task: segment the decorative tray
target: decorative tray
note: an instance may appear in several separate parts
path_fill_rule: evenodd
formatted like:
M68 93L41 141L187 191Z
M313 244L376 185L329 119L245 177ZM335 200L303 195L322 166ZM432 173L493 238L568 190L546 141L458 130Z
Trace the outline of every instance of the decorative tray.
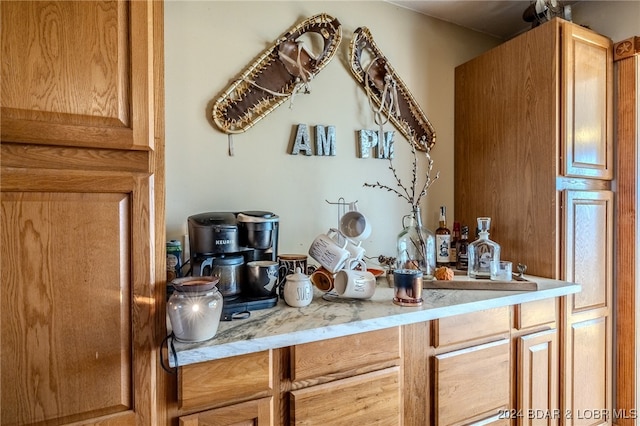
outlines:
M512 281L494 281L487 279L478 279L470 278L466 276L456 275L455 280L423 280L423 289L433 289L488 290L497 290L530 291L539 289L539 284L535 281L525 278L517 276L513 277Z

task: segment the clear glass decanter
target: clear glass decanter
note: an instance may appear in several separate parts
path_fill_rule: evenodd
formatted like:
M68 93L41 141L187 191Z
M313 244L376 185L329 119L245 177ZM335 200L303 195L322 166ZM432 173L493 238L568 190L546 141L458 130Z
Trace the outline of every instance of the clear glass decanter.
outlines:
M480 217L476 219L479 232L479 238L468 244L468 277L475 278L490 279L490 270L491 260L500 261L500 245L489 239L489 231L491 222L491 218L487 217Z
M397 254L396 267L399 269L418 269L422 271L424 279L432 280L434 276L436 262L435 237L433 233L422 226L422 222L420 212L420 207L413 208L412 214L408 215L403 218L403 231L398 235L397 242Z

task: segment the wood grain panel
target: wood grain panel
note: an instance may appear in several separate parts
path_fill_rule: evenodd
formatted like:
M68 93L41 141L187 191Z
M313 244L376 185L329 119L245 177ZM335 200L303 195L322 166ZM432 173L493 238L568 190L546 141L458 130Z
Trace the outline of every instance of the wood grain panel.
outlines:
M392 367L387 369L361 375L333 382L294 391L290 392L291 406L291 425L315 425L350 426L363 424L384 426L402 424L401 415L401 380L399 367Z
M610 414L612 409L611 394L612 379L610 331L607 330L611 325L607 317L601 317L571 324L568 339L569 347L566 354L568 363L565 372L567 379L565 383L565 406L562 413L571 412L572 418L564 420L567 426L611 424L611 419L593 418L593 412L603 413L606 409Z
M505 307L491 309L443 318L432 321L433 328L432 335L432 345L436 348L455 344L466 343L493 336L499 336L510 331L510 306Z
M613 117L611 113L613 102L612 82L613 78L613 53L611 40L577 25L567 25L562 27L562 58L563 74L564 152L564 175L605 179L613 179Z
M14 390L2 392L2 424L30 424L34 422L61 419L79 419L125 411L133 408L132 360L133 346L131 331L132 318L130 244L132 239L130 222L132 203L129 194L113 193L2 193L2 258L3 284L0 288L2 326L2 388Z
M400 359L400 327L394 327L386 329L326 340L299 345L292 347L291 356L291 373L293 381L299 381L365 366L385 361Z
M105 171L121 171L137 173L149 173L151 164L149 151L132 151L48 146L25 144L16 144L3 142L0 146L0 159L3 167L24 168L57 169Z
M558 370L559 358L558 331L554 329L520 337L517 341L518 357L517 375L518 393L517 398L519 411L526 415L517 419L518 425L557 425L560 417L559 412L559 379Z
M423 322L402 326L403 364L403 383L404 425L429 425L431 408L430 404L431 398L431 379L429 375L429 359L434 354L433 348L429 347L429 334L430 326L429 322Z
M273 395L273 384L272 351L267 351L261 352L184 366L179 368L178 378L179 382L178 395L180 407L185 410L201 407L267 396Z
M271 398L264 398L215 409L187 416L183 416L179 418L179 426L266 426L273 425L273 415L272 402Z
M613 193L609 191L563 191L563 199L565 207L565 251L566 255L565 266L565 280L582 284L582 291L569 297L573 302L572 313L590 309L601 308L607 310L611 308L613 265Z
M127 41L129 14L127 2L110 1L98 2L66 2L44 1L40 2L2 2L2 55L12 61L2 61L2 101L3 113L15 119L39 120L38 114L48 113L44 121L68 124L85 124L86 117L92 117L103 125L119 122L122 127L130 126L129 112L127 108L130 83L126 75L130 54ZM20 21L25 25L11 25Z
M616 86L617 118L616 122L617 162L616 167L618 184L616 196L617 205L616 224L616 316L615 320L616 328L616 409L631 410L640 407L638 373L636 366L640 357L638 342L638 297L637 282L638 278L637 261L638 216L637 209L639 201L638 194L638 166L640 135L638 127L640 99L638 95L640 84L640 67L638 56L636 55L616 62ZM634 419L621 419L617 422L622 426L630 426L635 424ZM640 38L633 39L640 45ZM637 50L629 47L629 53Z
M490 238L499 243L505 259L527 264L529 274L547 277L556 277L559 269L558 240L558 204L555 179L560 167L555 153L559 153L559 105L557 98L559 72L558 43L558 21L553 21L529 31L456 68L455 73L455 168L454 191L456 220L470 227L470 240L474 238L477 216L488 216L492 218Z
M495 416L499 410L508 408L510 403L510 348L509 339L494 342L444 354L434 356L434 382L435 386L433 410L435 425L451 425L468 424L481 418Z

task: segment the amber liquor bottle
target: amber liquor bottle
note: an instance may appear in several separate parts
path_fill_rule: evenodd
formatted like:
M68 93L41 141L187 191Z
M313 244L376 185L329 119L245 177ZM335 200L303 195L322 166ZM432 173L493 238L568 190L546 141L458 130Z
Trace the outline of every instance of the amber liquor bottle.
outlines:
M450 255L451 231L447 228L446 221L446 207L441 205L440 209L439 226L435 231L436 245L436 267L450 266Z
M449 255L450 259L450 268L456 268L457 264L457 249L458 243L460 239L460 222L454 221L452 233L452 238L451 238Z
M456 268L459 270L468 270L468 244L469 246L468 235L469 229L467 225L463 225L461 229L461 236L458 242L457 247L457 253Z

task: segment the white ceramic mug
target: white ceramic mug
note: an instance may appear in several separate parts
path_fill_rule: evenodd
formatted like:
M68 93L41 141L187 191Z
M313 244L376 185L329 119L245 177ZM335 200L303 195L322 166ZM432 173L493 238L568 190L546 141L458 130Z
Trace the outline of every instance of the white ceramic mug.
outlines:
M332 273L334 273L341 269L350 255L349 251L346 248L347 244L346 240L342 246L338 245L331 235L338 232L336 231L338 230L331 228L327 234L319 234L314 240L309 249L309 255L319 263L326 269Z
M366 265L361 260L361 269L341 269L336 275L334 281L334 289L339 297L348 298L356 298L367 299L372 297L376 289L376 280L374 275L366 270Z
M359 241L363 240L369 237L371 233L371 224L365 215L357 210L355 203L350 204L350 211L346 212L340 219L340 225L339 227L342 234L351 239Z
M350 261L359 261L363 259L365 253L365 249L361 245L363 241L354 241L347 237L341 232L332 239L339 245L344 244L344 240L346 240L346 247L345 247L350 254ZM351 267L346 269L352 269Z

